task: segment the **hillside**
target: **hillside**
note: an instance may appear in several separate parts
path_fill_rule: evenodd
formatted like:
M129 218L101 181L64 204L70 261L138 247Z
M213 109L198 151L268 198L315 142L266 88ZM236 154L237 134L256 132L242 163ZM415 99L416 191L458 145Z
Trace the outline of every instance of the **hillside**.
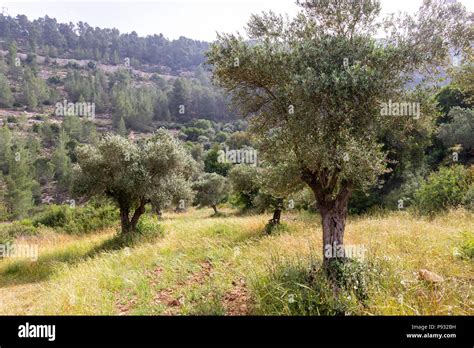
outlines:
M309 1L298 2L301 11L295 17L281 16L273 12L251 15L243 34L219 34L213 43L181 38L172 41L159 34L144 37L110 28L92 27L85 22L61 23L50 17L34 19L0 15L0 315L308 315L312 316L441 315L473 315L474 199L474 82L472 14L456 1L425 1L416 14L401 13L399 17L381 17L381 4L371 0ZM168 9L169 3L156 3L154 8ZM381 27L385 30L384 38L377 37ZM160 17L167 11L150 12ZM202 23L201 17L189 22Z

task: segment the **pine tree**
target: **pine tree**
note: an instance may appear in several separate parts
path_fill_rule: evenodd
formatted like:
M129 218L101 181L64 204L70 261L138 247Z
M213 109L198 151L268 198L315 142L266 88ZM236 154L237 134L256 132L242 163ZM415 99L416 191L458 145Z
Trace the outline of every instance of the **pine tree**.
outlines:
M171 113L175 120L182 121L189 121L190 117L189 110L188 111L190 95L189 88L184 80L180 78L177 78L174 83L172 92L170 98L169 108Z
M1 72L0 73L0 106L10 108L8 107L12 107L13 103L13 96L10 89L8 81L5 75Z
M0 171L0 221L4 221L8 219L8 207L6 198L7 192L7 188L5 180L2 173Z
M125 137L126 137L127 133L127 131L124 119L121 116L117 129L117 133L122 136Z
M112 58L112 62L114 65L118 65L120 63L120 59L118 54L117 51L118 50L114 50L113 56Z
M16 41L13 41L10 46L9 49L8 60L8 64L11 66L9 67L14 67L16 66L17 50L17 46Z
M70 185L71 179L71 170L72 172L71 164L71 160L68 155L67 146L66 148L69 138L64 130L62 130L59 135L58 144L57 142L56 148L52 156L52 162L54 166L55 170L55 178L58 182L58 188L64 190L68 190Z
M33 205L33 190L35 183L33 176L34 171L29 162L29 158L27 150L21 145L16 148L13 158L9 162L9 175L5 178L7 188L6 201L11 217L17 219L26 216Z
M12 135L10 129L5 121L2 128L0 128L0 172L3 172L4 174L8 174L9 164L12 158Z

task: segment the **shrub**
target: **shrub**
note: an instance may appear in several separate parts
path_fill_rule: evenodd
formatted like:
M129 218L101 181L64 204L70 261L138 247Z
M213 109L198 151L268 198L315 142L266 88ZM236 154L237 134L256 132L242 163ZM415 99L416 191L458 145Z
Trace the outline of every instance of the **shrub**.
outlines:
M10 224L6 224L0 225L0 244L6 244L12 242L16 238L22 236L28 236L35 235L37 232L36 228L32 225L31 221L27 220L23 220L21 221L17 221Z
M460 257L464 259L473 259L474 257L474 233L470 232L464 232L462 236L463 237L458 252Z
M44 211L34 218L33 223L34 226L37 227L41 225L53 228L61 228L65 226L72 218L72 209L65 206L51 205Z
M414 193L415 207L417 211L423 214L433 214L440 211L445 210L451 207L455 207L463 204L470 188L469 188L473 180L473 172L460 165L449 167L443 167L438 171L430 174L426 180L420 184L420 188Z
M468 190L465 195L463 200L463 204L467 210L474 211L474 183L471 183Z
M41 225L53 228L58 231L73 234L83 234L96 231L110 226L116 223L118 219L117 211L114 207L107 205L98 206L93 204L89 204L83 207L78 207L72 208L69 206L60 206L54 205L50 206L33 219L33 226L39 226Z
M163 234L163 230L156 217L154 217L146 215L140 219L137 225L137 233L143 235L143 236L147 235L151 236L152 235L161 235Z
M12 237L9 234L6 228L0 228L0 245L4 245L9 243L12 241Z
M125 233L120 234L113 239L114 248L121 248L127 246L131 246L136 245L142 243L152 242L157 238L163 236L164 232L163 227L159 223L156 217L148 215L143 215L137 224L136 233Z

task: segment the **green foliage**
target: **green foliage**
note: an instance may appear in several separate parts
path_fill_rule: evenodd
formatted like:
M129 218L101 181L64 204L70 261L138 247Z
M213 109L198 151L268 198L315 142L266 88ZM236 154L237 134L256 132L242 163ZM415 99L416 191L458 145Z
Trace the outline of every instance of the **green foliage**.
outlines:
M199 129L208 130L212 128L212 123L210 120L204 119L196 119L195 121L194 119L191 123L192 126Z
M5 244L8 242L12 242L16 237L32 236L38 234L36 229L29 220L23 220L21 221L16 221L12 223L0 225L0 244Z
M262 143L260 154L273 165L283 161L297 163L308 176L303 176L307 182L317 184L322 174L331 184L331 188L315 188L328 196L317 198L329 201L347 186L364 187L374 183L378 175L384 173L387 160L380 137L384 130L390 130L400 143L406 142L412 129L425 130L430 120L381 116L379 100L387 100L407 82L402 75L414 68L412 56L406 51L407 47L381 46L374 40L355 30L352 35L342 32L332 36L330 32L353 21L362 20L360 16L350 17L352 3L345 2L339 6L348 6L346 17L332 18L327 27L320 24L329 18L316 22L312 16L318 11L311 7L303 20L296 19L289 23L273 14L252 17L248 26L249 35L257 42L249 46L240 36L222 35L209 52L209 62L213 64L216 81L233 95L245 115L253 115L250 128ZM367 6L362 10L368 21L365 27L359 27L360 31L371 28L378 9ZM316 6L329 17L335 14L327 11L320 2ZM423 52L416 50L417 58L416 63L421 64ZM390 63L401 58L404 63L396 66ZM235 57L239 57L239 66L234 66ZM342 65L345 60L351 62L347 68ZM364 61L363 66L357 61Z
M205 173L195 182L193 184L193 188L196 192L195 203L201 206L206 206L213 207L217 214L217 205L223 202L227 199L230 189L229 185L225 177L219 175L215 173Z
M73 115L67 115L63 117L62 128L65 132L67 136L66 138L69 138L78 142L83 143L95 144L98 138L95 124L91 120L80 117ZM61 133L60 131L58 142L59 144L61 141ZM68 141L69 141L69 139L65 139Z
M266 275L255 280L253 284L258 309L257 314L268 315L354 315L363 313L365 304L370 300L371 288L376 288L379 283L378 279L383 265L353 260L340 261L330 266L335 279L327 276L327 270L319 266L319 261L312 259L295 258L288 260L273 259L270 264Z
M120 33L117 29L101 28L94 28L83 22L77 24L65 23L58 23L56 19L47 16L38 20L30 21L24 15L20 21L16 17L2 16L0 20L0 27L6 29L1 33L6 42L14 41L10 47L10 56L16 56L17 45L14 39L18 41L19 46L26 50L36 51L40 54L53 58L62 55L67 51L70 57L77 59L97 60L106 64L111 63L115 65L122 63L125 57L130 58L131 65L135 66L143 64L161 66L167 72L177 72L183 70L193 70L205 61L203 53L208 49L208 43L181 37L175 40L169 40L161 35L154 35L140 38L136 33ZM26 40L25 33L30 33Z
M372 207L378 203L378 198L375 192L371 191L355 190L352 195L349 202L348 209L349 214L361 214L365 213L368 209Z
M442 167L436 172L431 173L425 181L421 183L420 188L414 193L414 205L417 211L424 214L432 214L454 207L462 205L471 185L472 185L474 178L472 169L467 169L460 165L456 165L451 167Z
M464 197L463 204L465 207L467 209L473 212L474 212L474 183L471 183L469 186L468 190L465 195Z
M450 118L450 122L441 125L439 131L439 137L447 148L457 144L461 144L464 150L468 151L474 148L474 109L462 109L458 107L450 109L448 116Z
M33 173L27 149L23 147L16 148L16 150L8 165L8 174L5 179L7 190L6 199L11 218L20 218L26 216L28 212L33 206L33 189L37 184L33 178Z
M462 92L462 96L464 105L457 105L461 107L472 108L474 103L474 67L472 63L472 58L464 60L465 64L453 69L451 73L454 85Z
M55 102L50 100L50 93L49 89L44 80L41 79L36 76L33 71L26 67L23 73L22 86L21 88L22 92L22 96L21 100L23 104L27 106L29 110L34 110L39 105L46 102Z
M111 100L114 113L114 123L117 128L122 118L124 120L126 125L134 129L143 131L148 130L154 117L156 98L155 90L148 87L132 88L131 83L131 78L128 73L124 72L118 71L114 77L115 81L111 91Z
M52 205L47 207L43 211L33 218L33 227L44 226L52 228L59 232L71 234L84 234L93 232L115 225L118 217L117 210L109 205L89 204L83 207L76 207Z
M228 174L229 180L232 186L232 191L235 196L234 203L244 209L249 209L254 208L254 201L258 194L261 186L258 180L258 171L257 167L241 164L232 167Z
M7 108L12 107L14 99L12 94L11 91L8 80L4 74L0 71L0 105L1 107L5 107Z
M183 131L186 136L188 141L196 142L200 136L203 136L207 134L207 132L201 128L193 127L188 127L183 130Z
M254 144L249 133L241 131L238 131L233 133L227 138L226 143L230 149L241 149L245 147L250 147L254 146Z
M153 237L154 236L162 236L164 233L163 227L160 225L156 217L156 216L151 217L147 215L146 215L138 222L137 227L137 233L143 236Z
M117 134L122 135L120 136L126 137L127 135L127 131L124 119L121 116L119 123L117 127Z
M231 167L231 164L218 161L219 156L219 152L220 150L218 146L215 146L212 148L206 153L204 161L205 169L204 167L205 172L212 173L216 173L223 176L227 176L228 172Z
M56 148L53 153L51 161L54 167L54 176L58 183L58 187L63 190L69 191L71 183L72 167L70 158L67 152L66 145L69 139L63 129L60 134Z
M470 260L474 259L474 233L465 231L467 232L463 232L462 236L462 240L460 244L458 252L460 257L465 259Z
M378 178L392 169L389 165L402 154L411 153L416 157L423 154L422 144L427 143L433 128L433 106L425 96L432 86L425 82L434 77L438 67L444 66L454 45L468 57L472 54L470 13L456 3L425 1L414 17L406 14L399 18L382 17L380 2L370 0L312 1L298 2L303 8L293 20L271 12L251 16L246 28L248 39L239 34L220 34L208 53L209 62L213 67L214 81L231 95L234 104L250 121L249 131L258 140L259 158L263 163L297 169L295 176L290 175L295 185L302 181L312 189L323 220L323 235L324 240L342 239L340 229L344 230L348 201L354 189L363 191L378 183ZM381 106L394 99L419 106L418 111L405 115L387 115ZM387 34L383 41L376 39L375 34L382 26ZM416 74L421 71L426 79L415 81ZM417 84L416 88L406 89L409 84ZM340 215L334 220L332 214Z
M37 227L37 226L41 225L53 228L61 228L65 226L68 222L72 220L73 211L71 207L65 206L51 205L46 208L43 212L33 218L33 225Z
M145 211L146 204L150 203L156 207L163 207L175 200L190 198L190 187L188 179L195 173L195 163L180 141L173 137L168 131L160 129L150 138L143 142L135 143L119 135L106 134L97 146L85 145L79 146L77 150L78 165L75 169L74 180L75 193L86 197L101 196L106 196L112 199L120 209L122 218L122 227L123 233L135 229L138 219ZM130 218L131 212L135 218Z
M4 245L8 244L12 242L12 238L4 227L0 228L0 245Z
M393 210L398 209L399 201L402 200L403 208L407 208L413 204L415 192L419 189L420 185L424 181L423 175L419 172L415 172L406 170L400 177L401 184L397 187L391 189L389 193L384 195L380 197L382 194L378 191L372 192L369 198L376 199L379 205L382 205L386 208Z
M458 107L465 108L469 106L465 102L465 97L460 89L452 85L448 85L443 88L437 93L436 98L437 106L439 110L443 113L443 117L438 120L439 123L444 123L449 119L448 116L449 111L454 107Z

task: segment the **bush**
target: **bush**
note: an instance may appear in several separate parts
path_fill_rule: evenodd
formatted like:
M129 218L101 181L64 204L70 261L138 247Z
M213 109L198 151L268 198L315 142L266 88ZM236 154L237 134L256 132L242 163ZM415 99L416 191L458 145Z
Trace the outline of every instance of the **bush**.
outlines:
M83 207L78 207L72 208L69 206L60 206L54 205L50 206L44 211L34 218L33 222L33 226L45 226L53 228L58 231L70 234L83 234L96 231L113 225L118 221L118 215L117 211L114 207L107 205L97 206L93 204L89 204Z
M164 235L164 231L162 226L159 223L156 217L148 215L143 215L139 221L137 225L136 233L119 234L112 240L113 248L121 248L136 245L141 243L145 243L154 241L155 239Z
M462 235L462 241L459 248L458 253L461 258L470 260L474 258L474 233L470 232L464 232Z
M53 228L61 228L67 225L72 219L72 209L66 206L51 205L43 212L34 218L33 223L34 226L37 227L41 225Z
M17 221L10 224L6 224L0 225L0 244L5 244L10 243L16 238L22 236L28 236L35 235L37 232L36 228L32 225L31 221L27 220L23 220L21 221Z
M468 190L465 195L463 200L463 204L465 207L467 209L474 212L474 183L471 183Z
M414 193L415 209L422 214L433 214L446 209L462 205L473 181L473 174L472 170L467 169L460 165L449 167L443 167L437 172L431 173L425 181L421 183L420 188Z
M163 230L156 217L152 216L144 215L139 221L137 225L137 233L144 236L147 235L149 236L154 235L161 235L163 234Z

